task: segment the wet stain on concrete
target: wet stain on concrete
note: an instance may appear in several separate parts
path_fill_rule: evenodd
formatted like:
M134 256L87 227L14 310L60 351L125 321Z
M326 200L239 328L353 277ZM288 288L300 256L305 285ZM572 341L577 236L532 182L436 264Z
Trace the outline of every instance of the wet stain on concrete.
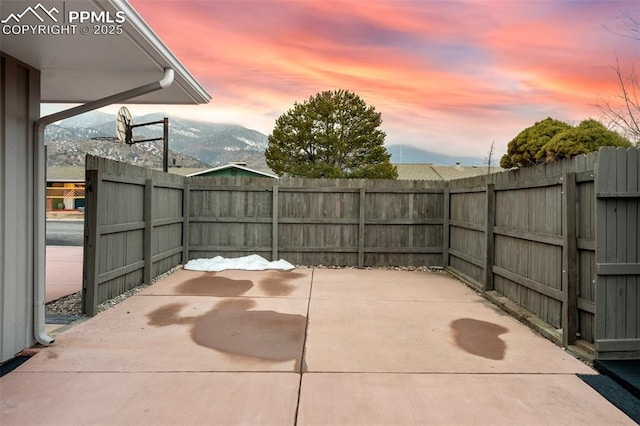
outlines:
M180 303L173 303L161 307L147 314L148 324L153 326L160 327L172 325L190 323L190 317L184 318L178 315L185 305Z
M259 283L260 288L267 293L268 296L279 297L290 295L294 291L296 287L288 282L304 276L304 274L295 272L285 271L271 271L267 277L261 279Z
M226 353L252 357L275 362L281 362L300 358L303 344L306 317L302 315L281 313L269 310L249 310L255 307L255 302L248 299L224 301L218 304L215 308L199 318L192 329L191 334L193 341L200 345Z
M507 349L507 345L499 336L508 332L508 328L489 322L468 318L462 318L452 321L450 325L456 346L468 353L485 358L495 360L500 360L504 359Z
M250 299L229 299L216 304L213 309L203 315L191 317L178 316L184 305L175 303L164 306L148 314L149 324L160 327L175 324L189 324L191 337L196 344L228 354L254 358L272 362L282 362L295 359L294 371L300 371L301 367L300 363L303 345L306 321L306 316L297 314L286 314L268 310L250 310L256 306L256 302Z
M222 297L230 297L242 295L250 290L254 285L251 280L237 280L225 277L217 276L213 273L207 273L198 277L187 280L178 286L177 290L179 294L207 296Z

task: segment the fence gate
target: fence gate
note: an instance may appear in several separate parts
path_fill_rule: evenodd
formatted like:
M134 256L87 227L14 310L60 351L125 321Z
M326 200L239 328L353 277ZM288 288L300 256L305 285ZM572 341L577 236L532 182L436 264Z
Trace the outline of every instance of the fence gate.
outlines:
M600 155L597 166L596 189L597 244L596 251L596 309L595 342L596 358L603 359L640 358L640 254L640 157L636 148L627 150L608 148L600 150Z

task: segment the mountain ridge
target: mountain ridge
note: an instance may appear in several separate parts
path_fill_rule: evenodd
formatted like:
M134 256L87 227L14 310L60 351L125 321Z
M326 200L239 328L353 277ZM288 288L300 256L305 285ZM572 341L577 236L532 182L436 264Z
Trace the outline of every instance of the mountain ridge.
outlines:
M264 154L268 141L267 136L258 131L237 124L200 121L170 116L164 113L152 113L133 117L133 123L137 124L160 121L165 117L169 117L169 163L184 167L212 167L234 162L246 162L248 167L264 171L269 171ZM93 111L72 117L47 127L45 134L49 156L48 161L49 165L84 165L84 154L88 153L131 163L146 167L161 167L162 149L161 142L151 142L135 144L128 146L102 139L98 141L91 138L104 138L115 137L116 127L116 115L99 111ZM487 162L477 157L445 155L408 145L386 145L393 164L426 163L436 165L481 165ZM134 140L162 137L162 124L133 128Z
M248 166L260 170L268 170L264 156L268 138L260 132L238 125L225 123L212 123L173 117L163 113L153 113L133 117L133 123L137 124L160 121L165 117L169 117L169 134L170 166L176 159L176 164L185 167L208 167L221 165L234 161L246 162ZM92 154L127 162L137 157L136 164L146 167L157 167L162 155L161 141L155 142L135 143L129 147L121 143L116 145L104 138L115 137L116 127L115 123L116 115L97 111L91 112L69 118L48 127L45 132L45 139L54 158L49 158L49 165L78 165L77 152L90 149ZM134 140L162 137L162 124L133 128ZM160 159L156 161L151 155L145 156L144 152L151 153L156 151L152 146L158 146ZM65 161L63 151L57 146L62 146L76 157ZM104 139L97 143L94 138Z

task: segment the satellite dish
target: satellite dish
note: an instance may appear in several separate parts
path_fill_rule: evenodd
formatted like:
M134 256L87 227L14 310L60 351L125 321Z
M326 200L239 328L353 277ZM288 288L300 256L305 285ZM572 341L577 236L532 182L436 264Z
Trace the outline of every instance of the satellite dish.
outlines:
M121 142L126 143L130 145L133 143L133 134L131 126L133 124L131 115L128 109L124 106L119 109L116 120L116 133L117 139Z

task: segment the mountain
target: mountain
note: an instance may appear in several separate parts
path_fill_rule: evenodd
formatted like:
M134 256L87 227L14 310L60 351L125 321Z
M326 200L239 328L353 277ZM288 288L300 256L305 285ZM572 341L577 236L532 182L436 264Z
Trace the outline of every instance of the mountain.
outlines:
M261 133L238 125L203 122L175 117L169 117L169 148L178 161L186 162L187 158L191 157L202 163L204 167L221 165L234 161L245 161L249 167L261 170L268 170L264 156L264 151L267 146L267 137ZM55 125L49 126L44 138L49 141L86 142L92 138L115 136L115 115L95 111L66 119ZM162 137L162 123L133 128L134 140ZM161 113L133 117L133 125L160 121L168 115ZM123 152L117 159L124 161L141 152L136 147L143 145L157 145L161 151L161 141L132 145L131 150L137 153ZM112 145L105 149L112 155L117 149ZM184 167L198 167L184 163ZM101 141L102 145L115 143ZM128 148L121 144L117 147ZM76 150L82 150L79 146ZM148 152L149 148L143 150Z
M90 128L107 123L112 123L113 129L115 131L115 115L94 110L63 120L59 124L60 126L66 128Z
M269 171L264 155L268 143L267 136L257 131L239 125L204 122L176 117L169 117L169 130L170 166L176 159L176 164L185 167L202 167L223 165L235 161L243 161L253 169ZM157 167L161 165L162 153L161 141L134 144L130 146L117 142L91 139L98 137L115 137L115 114L93 111L66 119L55 125L46 127L45 138L48 144L49 165L82 165L86 153L102 156L147 167ZM387 149L392 155L391 159L392 163L430 163L436 165L483 165L484 159L466 156L450 156L436 153L407 145L388 145ZM133 128L134 140L162 137L162 124L156 124ZM155 113L133 117L133 125L160 121L168 115L161 113Z
M395 164L410 163L429 163L435 165L455 165L459 162L462 165L482 165L487 162L481 158L464 156L450 156L436 153L407 145L388 145L387 149L391 156L391 162Z
M50 137L47 142L47 166L84 166L86 154L94 155L148 168L162 168L163 151L161 146L151 142L136 144L129 146L116 141L104 140L94 140L81 137L87 133L86 128L76 132L53 125L49 125L45 131ZM177 153L170 150L169 155L169 166L175 166L193 168L206 168L210 166L194 158Z

